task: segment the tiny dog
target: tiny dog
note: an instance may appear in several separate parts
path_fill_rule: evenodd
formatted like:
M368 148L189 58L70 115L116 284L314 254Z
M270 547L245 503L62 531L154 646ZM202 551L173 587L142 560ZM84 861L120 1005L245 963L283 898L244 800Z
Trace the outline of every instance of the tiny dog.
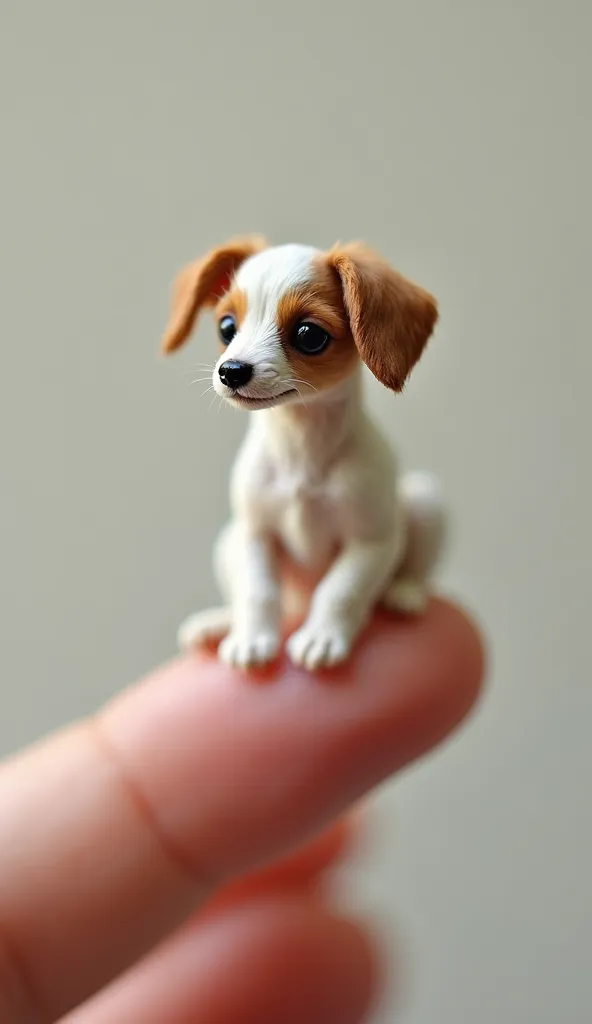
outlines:
M438 316L435 299L361 244L337 245L326 252L299 243L270 246L258 236L231 240L181 271L174 286L170 319L161 346L169 354L187 341L202 308L213 308L221 350L213 371L213 389L233 406L251 411L249 428L231 475L232 520L218 538L214 556L216 574L226 606L192 615L179 629L181 649L216 640L221 660L239 668L259 667L275 659L280 649L285 593L281 585L281 565L291 564L307 574L314 585L304 623L286 642L291 661L312 670L344 661L377 604L408 614L419 614L426 605L430 580L443 544L445 516L437 482L425 472L398 475L393 452L362 406L362 363L388 388L399 393L434 329Z

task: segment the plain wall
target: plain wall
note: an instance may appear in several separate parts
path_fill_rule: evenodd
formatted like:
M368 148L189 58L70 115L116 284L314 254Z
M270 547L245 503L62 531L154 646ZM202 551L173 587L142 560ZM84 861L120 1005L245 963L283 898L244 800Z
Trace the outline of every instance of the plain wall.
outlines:
M403 398L371 384L372 404L407 466L425 466L439 473L454 510L456 529L442 584L475 610L489 633L492 660L488 692L476 718L454 740L379 794L375 842L351 879L411 952L405 1024L522 1022L583 1024L592 1017L592 887L590 633L590 379L592 8L588 0L434 0L209 4L187 0L3 1L0 10L0 199L1 747L5 752L95 705L171 653L179 619L215 598L209 547L226 510L227 471L245 424L242 416L211 404L194 364L213 359L213 331L205 323L189 349L168 365L155 356L173 274L182 263L238 231L325 245L361 237L438 295L442 323Z

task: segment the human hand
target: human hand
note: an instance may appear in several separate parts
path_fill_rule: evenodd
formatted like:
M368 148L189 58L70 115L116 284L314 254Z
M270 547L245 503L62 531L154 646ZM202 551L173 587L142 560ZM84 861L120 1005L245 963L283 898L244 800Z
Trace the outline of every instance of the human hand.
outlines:
M472 625L451 606L436 601L417 621L378 615L346 665L316 678L283 661L271 675L249 677L229 669L207 654L174 661L117 698L90 720L79 723L7 762L0 772L0 1020L4 1024L40 1024L67 1015L68 1024L233 1024L280 1021L284 1024L353 1024L363 1018L374 993L376 971L371 943L363 929L331 912L322 898L319 882L346 845L348 826L339 818L369 789L433 747L461 721L476 699L482 670L481 645Z

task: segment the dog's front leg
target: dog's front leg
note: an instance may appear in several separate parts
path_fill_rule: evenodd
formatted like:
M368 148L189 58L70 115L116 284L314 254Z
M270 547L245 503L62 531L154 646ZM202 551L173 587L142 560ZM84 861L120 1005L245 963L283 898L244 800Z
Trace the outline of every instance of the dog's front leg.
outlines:
M227 557L225 571L227 585L230 591L232 614L232 628L219 647L220 658L227 663L242 668L268 663L274 659L279 649L281 597L277 571L275 546L273 540L266 532L237 523L230 552L231 558Z
M352 541L346 546L318 585L312 597L308 616L304 624L288 641L288 652L292 661L309 669L336 664L347 657L356 638L368 619L373 608L391 577L400 553L400 542L398 536L376 541Z

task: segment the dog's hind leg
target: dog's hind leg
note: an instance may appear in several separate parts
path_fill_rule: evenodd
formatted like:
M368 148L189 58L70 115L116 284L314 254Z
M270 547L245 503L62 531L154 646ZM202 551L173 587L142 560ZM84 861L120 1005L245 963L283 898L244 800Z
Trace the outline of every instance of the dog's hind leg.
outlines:
M231 610L229 606L220 606L195 613L186 618L179 628L177 635L178 648L183 652L206 644L218 642L226 635L231 626Z
M405 556L381 602L389 608L407 614L420 614L427 604L430 583L444 547L446 531L446 510L438 481L433 475L423 472L409 472L401 478L398 488L399 499L407 524L407 540Z

